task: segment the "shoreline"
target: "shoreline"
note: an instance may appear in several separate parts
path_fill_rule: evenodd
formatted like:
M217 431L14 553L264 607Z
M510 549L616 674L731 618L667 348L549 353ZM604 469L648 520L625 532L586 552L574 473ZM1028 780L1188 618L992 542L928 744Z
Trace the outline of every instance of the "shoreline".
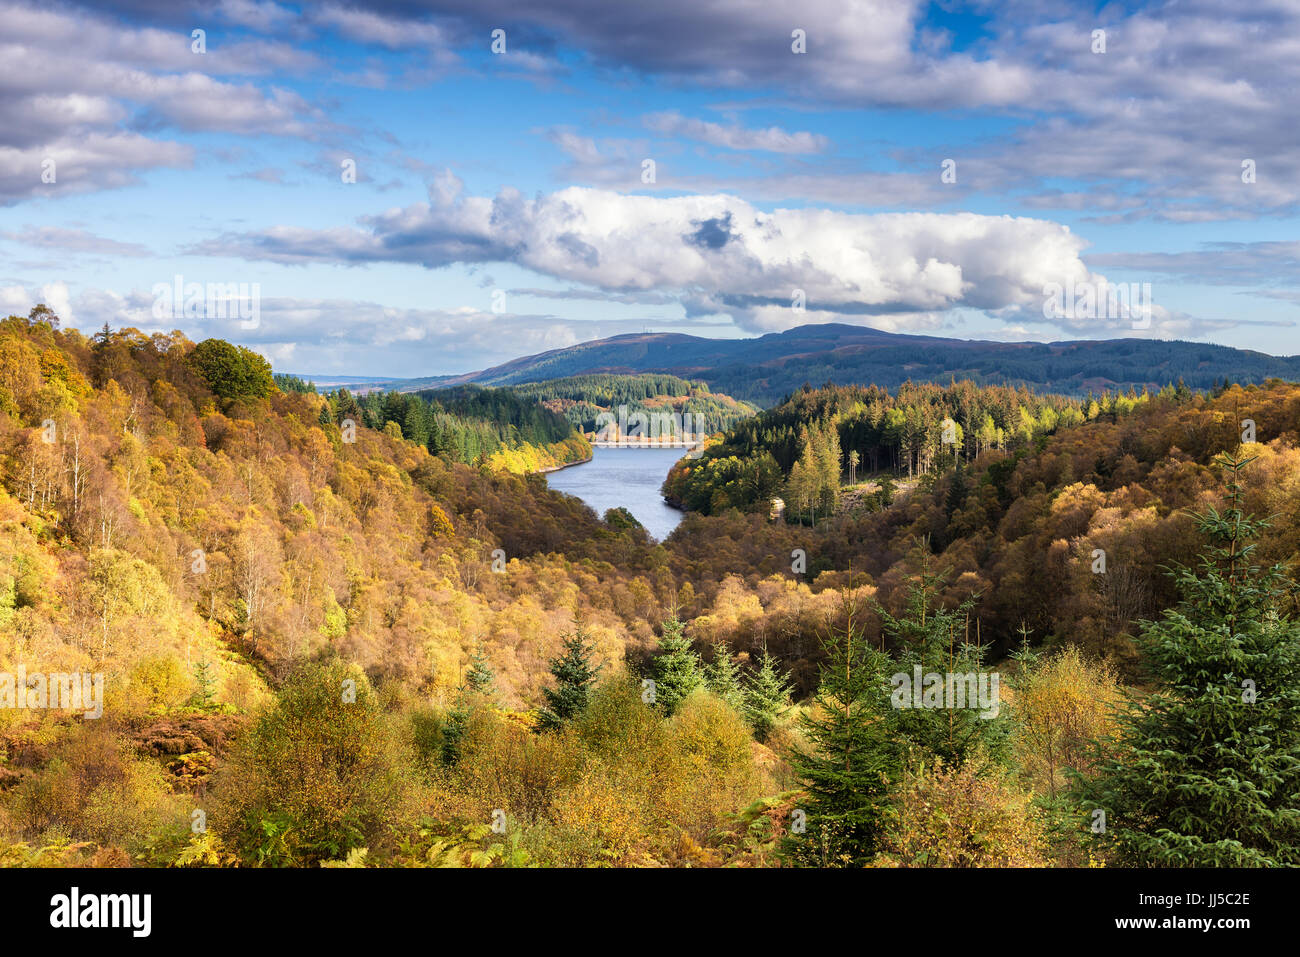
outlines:
M543 468L528 474L541 475L548 474L579 465L591 463L595 455L593 455L579 461L570 462Z
M661 449L683 449L683 456L700 448L700 444L690 445L665 445L661 446L647 445L627 445L592 443L593 454L582 460L551 466L536 470L526 474L548 474L572 467L590 463L594 458L594 450L598 448Z

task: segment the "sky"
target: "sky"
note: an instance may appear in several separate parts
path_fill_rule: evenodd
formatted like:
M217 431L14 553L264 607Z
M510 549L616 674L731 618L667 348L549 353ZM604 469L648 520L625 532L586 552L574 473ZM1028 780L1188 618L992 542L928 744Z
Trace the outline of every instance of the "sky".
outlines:
M896 332L1012 341L1136 337L1209 341L1281 355L1300 354L1300 1L1114 3L776 0L396 0L363 4L158 0L74 4L0 1L0 316L47 303L65 324L90 332L105 325L228 339L260 351L278 372L407 377L474 371L527 354L621 333L676 332L719 337L760 336L808 323L845 322Z

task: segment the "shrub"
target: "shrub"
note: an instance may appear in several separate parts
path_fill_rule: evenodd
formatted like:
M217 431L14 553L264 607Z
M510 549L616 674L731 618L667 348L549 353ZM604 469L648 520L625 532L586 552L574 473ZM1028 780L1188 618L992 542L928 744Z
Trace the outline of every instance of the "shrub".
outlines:
M372 854L387 834L388 824L401 825L412 813L407 749L399 739L362 671L335 661L326 665L308 665L293 674L273 705L265 710L237 747L218 785L217 809L212 820L245 861L278 865L300 865L344 857L355 847L370 846ZM345 681L355 682L355 701L345 701Z
M102 719L76 724L54 748L48 763L18 785L11 799L12 821L25 835L51 844L61 840L84 841L136 851L144 849L163 830L183 831L186 824L185 811L171 795L161 768L149 761L135 758L117 738L118 730Z
M1020 657L1022 669L1014 684L1013 721L1013 746L1027 783L1055 798L1062 785L1065 767L1087 774L1095 761L1095 742L1113 735L1117 726L1117 709L1122 703L1117 677L1111 665L1086 659L1073 645L1045 659L1030 655Z
M726 815L746 805L758 796L758 779L749 727L738 714L713 694L700 689L687 698L676 715L667 722L669 760L664 781L663 800L677 824L698 840L704 840Z
M146 656L134 665L129 674L128 707L142 711L158 709L164 710L181 705L190 696L195 684L184 670L179 660L171 653Z
M1013 787L1000 771L971 762L953 769L938 763L932 768L922 766L906 774L897 792L892 820L886 831L877 865L912 867L1033 867L1046 865L1043 823L1029 796Z

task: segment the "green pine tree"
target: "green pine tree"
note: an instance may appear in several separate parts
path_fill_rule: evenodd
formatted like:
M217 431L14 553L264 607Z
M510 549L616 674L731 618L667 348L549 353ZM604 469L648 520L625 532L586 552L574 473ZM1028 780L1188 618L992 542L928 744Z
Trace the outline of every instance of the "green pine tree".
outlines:
M195 706L202 709L207 709L214 706L216 679L210 662L205 660L197 663L194 668L194 677L198 687L192 698Z
M652 676L655 683L655 702L665 714L671 715L676 712L682 701L703 683L702 663L692 648L692 641L684 635L684 624L675 615L662 623L662 635L657 652L652 663Z
M743 692L744 714L754 731L755 738L760 742L765 742L776 724L790 706L791 683L788 674L784 672L765 648L760 658L759 668L746 674Z
M446 765L453 765L459 760L461 753L461 743L469 725L470 718L474 710L490 703L495 695L494 673L488 663L487 655L480 645L473 653L464 682L460 688L455 703L447 712L442 727L442 759Z
M1180 566L1172 570L1182 599L1158 621L1145 623L1138 643L1159 685L1149 697L1132 699L1123 717L1117 751L1090 782L1077 778L1092 831L1127 864L1154 866L1296 866L1300 860L1300 623L1284 614L1281 605L1296 589L1280 564L1263 570L1252 563L1255 536L1269 524L1242 513L1241 471L1253 460L1236 454L1216 460L1227 472L1228 508L1194 514L1207 541L1196 568Z
M468 693L491 696L496 692L494 683L495 675L488 662L488 658L483 649L479 646L471 657L471 661L462 690Z
M713 660L704 669L704 681L709 691L722 700L738 713L743 714L744 702L744 693L741 683L741 670L734 658L729 647L725 642L720 641L713 644Z
M898 618L882 606L875 606L884 634L892 646L891 687L896 692L905 687L911 691L892 701L884 717L893 739L902 747L906 761L930 763L935 757L955 768L976 755L997 761L1007 755L1010 727L1002 710L993 700L988 708L980 708L977 692L981 687L991 696L994 674L983 669L983 650L964 641L966 621L975 599L970 599L955 608L947 610L936 600L945 583L944 575L930 571L928 546L919 545L920 575L909 585L903 613ZM976 687L962 681L963 707L946 699L948 676L976 676ZM928 700L924 692L929 674L941 677L944 693L937 702ZM914 687L918 667L923 687Z
M591 660L592 648L587 641L588 637L579 618L574 619L574 632L565 638L562 653L550 661L550 670L556 681L556 687L543 689L547 705L539 712L541 730L557 730L586 710L596 677L603 667L599 665L593 666Z
M892 664L885 655L871 647L855 623L850 606L845 631L833 634L825 643L826 658L812 706L801 715L801 727L810 747L796 751L793 764L805 785L807 796L801 808L806 814L805 832L791 831L784 845L785 854L798 863L820 866L860 866L869 862L877 852L880 838L888 819L890 782L898 773L897 755L888 738L882 716L889 708L887 676Z

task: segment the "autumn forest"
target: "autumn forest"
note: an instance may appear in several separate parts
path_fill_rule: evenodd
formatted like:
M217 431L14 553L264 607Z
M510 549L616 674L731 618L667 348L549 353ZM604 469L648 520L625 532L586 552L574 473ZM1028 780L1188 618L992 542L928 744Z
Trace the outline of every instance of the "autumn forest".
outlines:
M239 345L107 327L87 337L44 306L0 322L0 674L28 676L0 686L0 861L11 866L182 867L843 867L1283 866L1300 864L1300 592L1300 386L1282 381L1060 395L966 382L804 386L764 409L675 375L589 375L500 387L323 393ZM548 487L544 471L589 458L597 414L627 403L705 415L712 435L667 475L662 494L685 515L668 539L657 542L626 509L602 514ZM59 675L101 677L100 714L55 706Z

